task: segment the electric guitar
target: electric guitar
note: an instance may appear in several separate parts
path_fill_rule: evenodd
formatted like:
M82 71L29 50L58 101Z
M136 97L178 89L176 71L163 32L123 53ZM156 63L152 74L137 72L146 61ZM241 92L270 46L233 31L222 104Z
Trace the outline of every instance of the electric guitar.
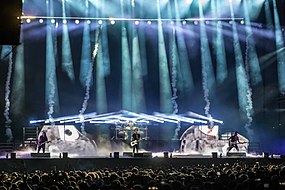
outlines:
M244 144L248 142L243 142L233 141L235 142L229 141L229 146L231 146L239 144Z
M46 141L42 143L38 143L38 146L42 146L44 144L52 142L50 141Z
M130 144L132 147L139 143L141 140L144 140L144 138L142 138L138 140L131 141Z

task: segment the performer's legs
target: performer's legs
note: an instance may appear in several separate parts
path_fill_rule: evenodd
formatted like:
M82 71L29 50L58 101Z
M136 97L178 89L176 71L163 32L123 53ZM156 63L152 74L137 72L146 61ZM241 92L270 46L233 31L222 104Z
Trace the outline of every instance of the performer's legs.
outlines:
M139 145L140 144L136 144L134 147L134 151L132 152L136 153L134 152L138 153Z
M45 144L43 144L42 149L43 149L43 153L45 153Z
M239 150L238 145L236 143L235 146L233 147L235 147L238 152Z
M39 144L37 153L39 153L42 147L42 145L40 145Z
M231 151L230 150L234 147L232 145L228 147L227 152L227 153Z

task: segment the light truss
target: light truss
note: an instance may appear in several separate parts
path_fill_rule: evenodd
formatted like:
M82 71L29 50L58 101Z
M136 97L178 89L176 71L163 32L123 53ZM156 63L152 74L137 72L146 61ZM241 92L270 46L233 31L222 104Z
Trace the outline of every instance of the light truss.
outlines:
M36 120L30 121L30 124L49 124L54 123L54 124L58 123L63 124L68 123L72 123L76 124L79 123L102 124L109 124L128 123L132 122L133 123L140 123L143 125L151 123L161 123L159 124L168 123L172 123L176 124L182 122L192 124L197 123L201 124L206 124L210 122L218 123L223 125L223 121L211 118L198 114L192 112L188 112L185 114L180 115L174 114L168 114L155 112L153 115L142 113L138 113L122 110L117 112L113 112L97 115L97 113L95 112L87 114L67 116L55 118L51 119L53 120L48 119Z
M223 17L203 18L182 18L178 19L164 18L158 19L160 18L132 18L112 17L68 17L50 16L22 16L19 18L24 19L32 19L30 20L37 19L48 19L67 20L95 20L100 21L98 20L107 21L182 21L180 22L185 21L241 21L245 19L241 17L234 17L236 18L228 17Z

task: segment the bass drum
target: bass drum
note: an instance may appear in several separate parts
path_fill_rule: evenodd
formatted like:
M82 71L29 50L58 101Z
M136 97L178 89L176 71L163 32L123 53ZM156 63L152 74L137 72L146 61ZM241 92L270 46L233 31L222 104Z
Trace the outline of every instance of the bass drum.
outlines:
M123 140L127 140L128 138L128 133L126 131L122 130L120 131L118 131L117 136L118 139Z

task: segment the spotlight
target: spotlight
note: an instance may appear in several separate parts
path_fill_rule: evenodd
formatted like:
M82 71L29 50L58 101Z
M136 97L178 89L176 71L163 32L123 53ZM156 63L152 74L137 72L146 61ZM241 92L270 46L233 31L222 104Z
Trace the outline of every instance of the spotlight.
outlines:
M75 20L75 24L79 24L79 20Z
M216 23L220 24L223 22L219 21Z
M205 21L205 23L207 26L210 22L211 21Z
M55 19L51 19L51 23L54 24L55 23Z
M139 25L139 21L137 21L139 20L135 21L135 25Z
M194 0L184 0L185 2L186 3L190 5L193 1Z
M27 19L26 22L29 23L31 22L31 19Z
M67 24L67 20L65 18L62 22L63 24Z
M194 21L194 25L198 25L198 21Z
M229 21L229 24L233 24L233 21Z
M147 21L147 22L150 26L152 22L151 21Z
M183 22L182 20L182 24L185 25L188 23L184 20Z
M174 21L169 22L172 24L170 25L174 25Z
M91 24L91 21L89 20L87 20L87 24Z
M115 24L115 20L111 20L110 22L113 26Z
M43 23L43 19L39 19L39 23Z
M101 25L103 24L103 21L102 20L98 20L98 24Z
M245 24L244 20L242 20L241 19L240 24L244 25L242 24Z

